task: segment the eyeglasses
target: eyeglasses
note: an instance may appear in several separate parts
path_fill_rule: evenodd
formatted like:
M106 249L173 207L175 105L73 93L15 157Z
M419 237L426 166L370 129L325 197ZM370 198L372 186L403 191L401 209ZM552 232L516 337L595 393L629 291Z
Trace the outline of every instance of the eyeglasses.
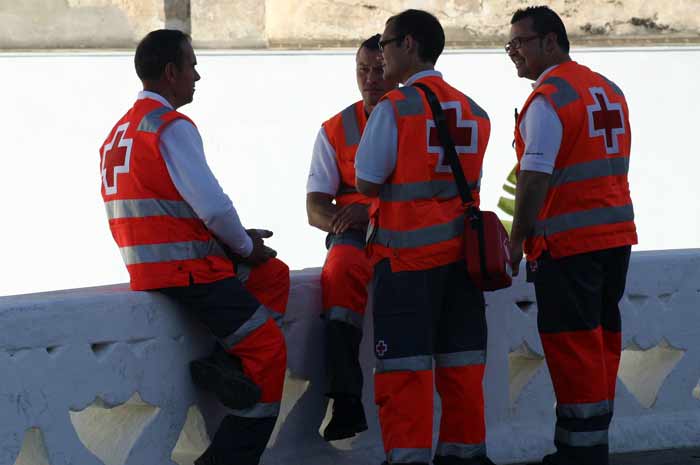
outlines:
M505 44L504 48L507 54L513 50L517 50L521 48L523 44L532 40L543 36L540 34L527 37L516 37L511 40Z
M393 38L379 41L379 43L378 43L380 51L383 51L386 45L390 44L390 43L399 41L403 40L405 36L401 35L400 35Z

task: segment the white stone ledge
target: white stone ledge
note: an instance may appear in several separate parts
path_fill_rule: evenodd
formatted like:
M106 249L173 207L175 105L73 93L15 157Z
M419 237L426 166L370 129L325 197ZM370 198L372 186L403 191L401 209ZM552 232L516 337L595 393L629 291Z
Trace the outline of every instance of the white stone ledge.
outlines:
M208 443L205 422L211 432L225 412L210 396L196 392L188 377L187 362L208 352L213 341L195 321L158 294L131 292L123 285L0 298L0 442L0 465L190 465ZM622 301L624 352L619 376L616 412L611 431L611 446L614 452L699 445L698 426L700 422L700 249L633 253L626 294ZM324 387L323 331L320 317L319 268L293 272L290 302L283 326L288 345L289 361L281 416L263 461L266 465L315 464L350 465L380 463L383 453L372 392L372 351L371 318L367 318L361 356L366 378L365 401L370 430L354 439L326 444L317 433L327 420ZM551 449L554 397L536 328L536 307L533 289L519 280L510 290L487 294L489 331L486 392L489 453L498 463L537 458Z

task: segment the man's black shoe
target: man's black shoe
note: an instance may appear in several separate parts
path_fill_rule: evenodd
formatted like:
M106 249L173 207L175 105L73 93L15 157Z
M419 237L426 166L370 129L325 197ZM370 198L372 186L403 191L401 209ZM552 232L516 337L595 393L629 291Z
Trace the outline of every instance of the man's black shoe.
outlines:
M260 400L262 389L243 373L241 364L232 356L223 351L217 351L212 356L190 362L190 371L193 382L200 388L213 392L224 406L233 409L244 409L252 406ZM208 464L204 461L203 465Z
M324 430L323 437L326 441L333 441L353 437L358 433L368 429L364 410L360 399L353 397L340 397L334 399L332 409L332 418Z

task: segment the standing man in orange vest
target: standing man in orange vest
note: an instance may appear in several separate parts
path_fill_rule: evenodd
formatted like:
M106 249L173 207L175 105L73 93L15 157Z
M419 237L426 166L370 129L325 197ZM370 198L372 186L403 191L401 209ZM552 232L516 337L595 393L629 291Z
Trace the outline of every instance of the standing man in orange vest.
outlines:
M286 365L286 349L283 335L276 323L285 312L289 290L289 270L262 241L272 233L264 230L245 230L228 196L224 193L207 164L200 135L194 123L176 109L192 101L198 75L195 55L187 35L177 30L158 30L150 33L139 43L135 55L135 69L144 86L135 103L111 130L100 150L103 199L106 207L110 229L128 269L132 290L156 290L168 296L187 309L206 326L218 340L221 349L208 358L192 362L190 368L195 383L214 392L231 413L224 418L210 446L194 464L211 465L226 463L241 465L257 465L272 432L279 410Z
M380 41L385 64L384 77L404 83L404 87L388 92L373 111L359 145L355 164L357 190L373 199L370 214L368 245L374 264L373 301L376 364L375 392L387 464L429 464L432 454L434 381L441 399L442 409L439 438L433 461L435 465L484 465L493 463L486 457L483 384L487 332L483 293L469 280L464 259L465 208L462 203L425 94L416 84L424 84L436 95L446 115L448 127L473 196L478 201L478 184L491 126L486 112L471 99L445 82L434 66L444 47L444 32L438 20L426 11L408 10L388 19Z
M629 163L631 137L627 103L621 88L605 77L571 60L566 30L559 16L545 5L517 10L511 19L510 40L504 48L516 67L518 76L535 81L532 92L522 108L515 129L516 148L519 166L511 240L513 275L517 275L524 248L530 272L536 270L534 280L538 306L538 326L557 401L555 443L557 451L541 462L548 465L606 465L608 461L608 428L612 417L616 382L621 350L621 321L618 303L624 292L631 247L637 238L627 176Z
M310 224L329 233L326 240L328 253L321 275L324 316L326 320L326 353L328 381L327 396L333 399L333 415L322 435L328 441L348 438L368 428L361 400L363 379L358 357L367 297L367 286L371 276L371 266L364 250L364 241L368 220L367 210L370 199L355 190L355 153L369 115L381 97L396 86L396 82L383 79L383 63L377 34L362 43L356 54L356 79L362 98L322 124L316 139L307 186L307 211Z

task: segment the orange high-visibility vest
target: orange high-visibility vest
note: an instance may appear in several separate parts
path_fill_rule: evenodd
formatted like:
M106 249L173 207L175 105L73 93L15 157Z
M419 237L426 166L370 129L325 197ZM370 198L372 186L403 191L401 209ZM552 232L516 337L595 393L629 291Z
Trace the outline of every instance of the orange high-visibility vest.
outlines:
M172 122L178 119L190 120L185 116L153 99L141 99L122 117L109 134L100 150L102 181L101 193L105 204L111 232L117 244L130 276L132 290L143 290L168 287L186 286L192 283L207 283L234 276L233 265L202 221L179 194L171 179L159 148L160 134Z
M382 187L378 197L374 200L370 209L370 228L368 239L373 261L389 258L393 271L430 269L464 259L464 247L465 209L459 196L455 181L442 147L429 105L422 91L415 87L407 86L392 91L383 97L392 103L398 130L396 167ZM431 76L417 80L431 88L438 98L446 115L450 132L466 178L472 189L472 195L477 206L479 202L478 190L483 159L490 133L490 122L487 113L468 97L448 84L441 77Z
M531 94L524 105L516 124L515 136L518 161L522 158L525 148L519 129L522 119L535 96L543 95L557 113L563 128L562 140L544 203L539 213L533 235L525 241L524 249L529 260L535 260L545 249L555 258L638 243L627 174L629 165L631 137L627 103L621 88L603 76L571 60L556 67Z
M340 186L335 198L337 205L344 206L353 203L361 203L368 204L371 200L358 192L355 187L355 167L354 167L356 151L367 121L363 101L357 101L322 124L330 144L333 146L341 180Z

